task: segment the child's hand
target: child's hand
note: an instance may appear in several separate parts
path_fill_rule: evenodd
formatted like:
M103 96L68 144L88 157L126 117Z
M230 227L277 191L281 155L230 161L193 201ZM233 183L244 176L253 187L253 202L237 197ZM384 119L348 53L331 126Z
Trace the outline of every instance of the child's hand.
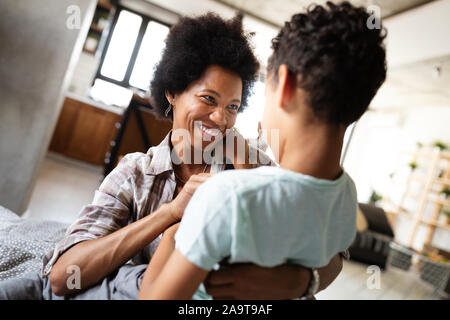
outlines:
M199 173L201 174L192 175L183 187L179 193L174 200L167 204L169 207L174 221L179 221L182 217L185 209L189 201L197 188L210 177L211 177L211 173Z
M235 169L249 169L257 166L250 164L250 149L248 141L242 136L237 129L233 127L230 131L229 129L224 139L223 144L223 148L224 156L232 162ZM229 147L227 150L227 140Z

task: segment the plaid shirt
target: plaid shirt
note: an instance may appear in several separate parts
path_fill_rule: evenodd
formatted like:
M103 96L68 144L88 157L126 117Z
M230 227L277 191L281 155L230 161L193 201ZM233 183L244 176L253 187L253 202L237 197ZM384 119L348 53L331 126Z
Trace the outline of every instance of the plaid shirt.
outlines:
M100 238L112 233L150 214L159 208L163 204L173 200L176 187L176 182L171 159L170 132L158 146L150 148L147 153L134 153L128 154L121 160L117 166L104 180L96 192L92 203L83 208L78 218L67 230L64 238L58 243L54 249L46 254L43 259L42 275L47 276L50 272L52 266L65 251L79 242ZM148 263L158 245L162 235L161 234L130 261L135 264ZM228 165L212 163L210 172L213 174L233 167ZM262 160L260 164L276 165L265 154L261 153L258 160ZM250 146L251 150L256 151L254 147Z

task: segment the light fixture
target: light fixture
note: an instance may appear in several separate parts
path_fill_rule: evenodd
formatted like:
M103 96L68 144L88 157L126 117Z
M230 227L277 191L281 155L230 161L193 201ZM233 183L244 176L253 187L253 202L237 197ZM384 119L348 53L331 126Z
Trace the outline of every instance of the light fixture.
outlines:
M433 70L433 77L436 78L440 78L442 73L442 69L440 65L438 65L434 67Z

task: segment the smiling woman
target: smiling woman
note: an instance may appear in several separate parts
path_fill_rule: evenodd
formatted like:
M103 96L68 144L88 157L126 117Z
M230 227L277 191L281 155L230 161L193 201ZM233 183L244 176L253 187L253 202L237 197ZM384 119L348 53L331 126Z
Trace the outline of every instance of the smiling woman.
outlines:
M211 65L205 71L199 79L190 84L186 90L179 94L172 95L167 92L167 99L173 108L173 130L184 129L190 133L190 141L195 142L198 138L202 143L202 149L206 149L207 145L226 135L226 131L232 128L236 121L237 114L240 108L242 92L242 81L238 74L237 74L217 65Z

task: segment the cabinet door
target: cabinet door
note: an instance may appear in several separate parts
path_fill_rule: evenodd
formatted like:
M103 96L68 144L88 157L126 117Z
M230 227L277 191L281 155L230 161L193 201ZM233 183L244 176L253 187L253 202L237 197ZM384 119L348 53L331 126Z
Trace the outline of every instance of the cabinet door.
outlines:
M80 109L80 104L78 101L68 98L66 98L59 116L59 118L53 134L49 149L58 153L65 154L68 148L69 142L71 140L77 116Z
M70 140L66 154L71 157L97 165L104 165L105 154L109 150L110 142L115 133L116 129L115 124L120 118L118 115L87 105L80 103L80 109L76 118L72 136Z
M134 152L140 152L147 153L147 148L141 135L138 125L136 114L131 113L128 120L128 123L124 132L118 153L118 155L123 155ZM152 147L153 146L157 146L165 137L172 127L172 122L159 120L151 113L141 108L141 113L142 121L145 127L147 136Z

